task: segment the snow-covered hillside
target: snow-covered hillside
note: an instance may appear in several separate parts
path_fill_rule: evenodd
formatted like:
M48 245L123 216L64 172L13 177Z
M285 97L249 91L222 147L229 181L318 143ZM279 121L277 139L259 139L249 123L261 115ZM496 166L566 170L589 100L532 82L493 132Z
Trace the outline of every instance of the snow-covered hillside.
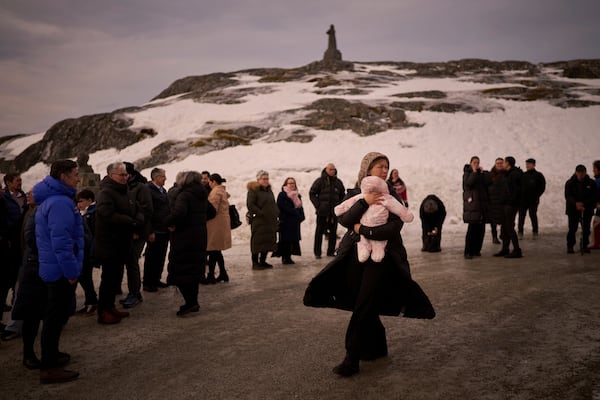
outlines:
M373 85L363 94L330 94L326 96L371 104L399 99L393 96L402 93L437 90L445 92L449 98L473 105L488 112L456 112L406 111L408 122L419 126L390 130L370 136L360 136L349 130L321 130L302 128L315 136L311 142L304 143L282 140L299 128L282 114L285 110L298 109L324 96L317 93L309 78L288 82L259 82L258 77L242 73L238 74L239 85L229 89L248 93L234 104L211 104L175 97L153 101L153 107L126 116L134 119L133 128L153 128L158 134L119 151L112 149L90 153L90 165L103 176L108 163L119 160L134 161L150 153L151 149L168 140L201 139L213 126L248 123L270 127L268 134L246 146L242 145L214 151L201 155L190 155L165 165L157 165L166 169L168 178L167 186L171 185L177 172L191 169L217 172L227 179L226 186L241 213L245 212L246 185L260 169L270 171L274 193L278 192L286 177L295 176L304 199L308 218L303 227L306 239L311 238L314 230L313 208L308 199L308 189L327 163L334 162L346 187L354 186L360 160L366 152L377 151L387 154L391 161L391 168L397 168L407 185L410 207L416 214L421 200L430 193L438 194L449 210L445 229L462 230L462 169L472 155L478 155L486 169L491 168L496 157L512 155L524 169L524 159L532 157L537 160L537 169L545 175L548 183L539 211L541 230L562 230L566 227L563 187L577 164L586 164L590 173L593 160L600 159L600 106L577 108L560 108L543 101L518 101L480 96L481 90L508 87L506 83L483 83L471 77L447 78L412 77L410 70L399 70L395 65L377 65L355 64L356 72L340 71L332 77L340 81L338 93L353 93L347 90L349 81L373 71L398 75L400 79ZM586 87L585 100L600 101L600 80L578 80L563 78L548 68L548 78ZM47 173L48 166L39 163L23 174L25 190ZM11 142L8 151L18 154L33 139L27 137ZM405 234L421 235L418 220L406 227ZM235 238L242 241L249 237L249 230L243 227L235 231ZM150 168L141 172L148 177Z

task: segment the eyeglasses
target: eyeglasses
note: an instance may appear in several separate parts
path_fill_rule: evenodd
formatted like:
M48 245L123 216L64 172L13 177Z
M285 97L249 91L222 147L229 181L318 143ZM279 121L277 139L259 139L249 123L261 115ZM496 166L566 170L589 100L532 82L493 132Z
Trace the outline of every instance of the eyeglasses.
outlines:
M127 177L130 175L127 173L113 173L110 175L116 175L122 177Z

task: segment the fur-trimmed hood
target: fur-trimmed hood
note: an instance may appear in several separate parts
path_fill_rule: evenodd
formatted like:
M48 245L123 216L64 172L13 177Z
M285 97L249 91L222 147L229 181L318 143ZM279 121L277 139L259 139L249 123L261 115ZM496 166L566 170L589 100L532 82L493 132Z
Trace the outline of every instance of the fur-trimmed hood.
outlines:
M247 183L247 190L250 191L257 191L261 190L261 185L260 185L258 181L251 181ZM262 190L266 191L271 190L271 185L270 185L263 189Z

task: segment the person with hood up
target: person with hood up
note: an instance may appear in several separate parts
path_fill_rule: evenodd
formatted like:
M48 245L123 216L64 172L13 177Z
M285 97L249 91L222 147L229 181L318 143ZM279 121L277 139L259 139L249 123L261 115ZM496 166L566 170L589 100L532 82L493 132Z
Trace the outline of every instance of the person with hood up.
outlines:
M64 369L59 364L59 343L62 330L72 312L76 285L83 265L84 249L84 238L83 221L75 205L74 198L80 180L77 163L71 160L58 160L51 165L50 175L41 182L35 185L32 191L35 203L39 205L35 217L35 236L38 249L39 275L46 286L47 300L41 337L42 356L40 370L40 382L44 384L65 382L77 379L80 373Z
M416 282L412 280L406 252L400 232L403 226L402 220L390 212L388 222L381 226L371 227L360 224L361 217L371 205L379 203L384 199L381 193L364 194L364 198L356 202L349 211L341 215L339 221L348 230L341 240L337 255L326 267L313 278L306 289L303 301L306 306L336 308L353 312L346 331L345 344L346 354L343 362L333 369L334 373L344 377L348 377L358 373L360 360L373 360L387 356L388 352L385 329L380 319L381 315L431 319L435 317L435 311L427 296ZM385 180L389 167L389 161L386 155L376 152L370 152L363 157L358 174L357 187L348 191L347 198L360 193L359 184L365 176L377 176ZM363 263L359 262L357 254L357 244L362 236L374 240L388 240L383 260L378 264L371 259Z
M272 268L272 265L266 262L268 252L274 251L277 238L279 210L269 181L269 175L267 171L259 170L256 176L256 181L247 183L247 206L251 229L251 237L252 269L257 270Z

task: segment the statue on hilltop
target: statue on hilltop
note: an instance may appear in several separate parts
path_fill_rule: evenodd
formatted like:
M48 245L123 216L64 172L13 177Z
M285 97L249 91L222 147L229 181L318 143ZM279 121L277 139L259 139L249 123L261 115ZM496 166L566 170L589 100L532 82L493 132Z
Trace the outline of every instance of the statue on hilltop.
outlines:
M331 24L329 30L326 32L329 37L328 42L328 47L324 54L323 62L327 64L333 64L342 61L342 56L341 52L337 49L337 45L335 33L335 29L333 24Z

